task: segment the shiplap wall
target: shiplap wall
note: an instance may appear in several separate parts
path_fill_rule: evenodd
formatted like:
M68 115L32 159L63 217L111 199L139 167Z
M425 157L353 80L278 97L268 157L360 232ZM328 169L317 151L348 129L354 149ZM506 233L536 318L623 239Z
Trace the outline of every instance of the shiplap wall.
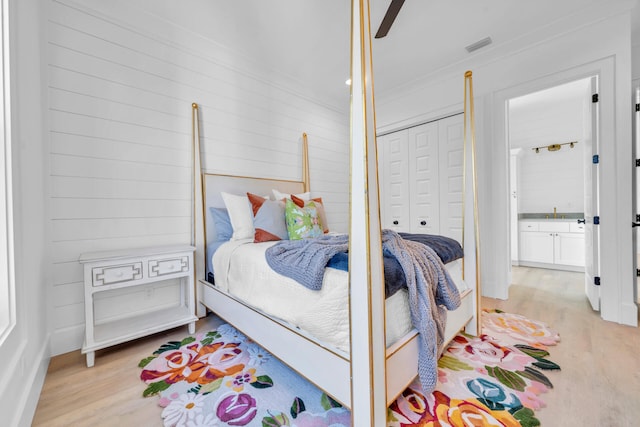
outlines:
M585 132L590 129L590 88L588 79L573 83L585 92L580 96L558 98L559 92L545 91L550 98L546 101L540 101L532 106L509 107L509 140L511 148L522 148L519 158L518 175L518 213L543 213L552 214L555 206L560 213L575 213L584 212L584 170L586 161L584 149L587 136ZM544 147L551 144L563 144L572 141L579 142L572 148L564 144L559 151L551 152L544 148L538 153L533 152L532 147Z
M564 146L560 151L552 152L545 150L537 154L527 151L520 158L518 185L519 213L541 213L552 214L555 206L558 213L579 213L584 212L584 172L585 164L584 145L577 144L574 149Z
M125 2L53 0L48 3L47 44L50 166L49 188L51 232L51 288L52 351L53 355L81 348L84 330L82 270L77 257L88 251L191 242L191 102L200 104L203 164L207 172L294 179L301 178L301 133L309 133L311 189L324 198L332 231L346 231L348 218L348 189L349 126L348 107L342 109L315 101L305 94L289 89L284 78L260 76L260 64L253 64L250 59L234 56L233 48L200 37ZM140 308L165 301L140 301Z

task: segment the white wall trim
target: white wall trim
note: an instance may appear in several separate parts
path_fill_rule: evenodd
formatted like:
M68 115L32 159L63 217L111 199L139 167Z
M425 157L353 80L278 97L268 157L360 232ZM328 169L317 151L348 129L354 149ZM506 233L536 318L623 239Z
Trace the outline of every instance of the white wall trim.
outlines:
M494 101L496 156L500 156L501 152L508 153L506 103L508 99L568 82L596 75L600 76L600 102L609 102L607 108L601 107L600 127L601 137L599 153L602 159L600 177L601 196L599 214L603 219L600 226L600 246L607 249L601 251L601 276L603 281L601 291L601 314L603 319L623 323L633 318L633 325L637 323L637 310L627 310L623 317L622 308L631 306L626 302L621 300L622 290L626 285L624 259L626 246L620 244L619 240L622 230L616 225L619 221L620 215L618 211L620 199L625 194L618 189L620 169L624 165L616 165L616 159L624 142L622 135L617 135L616 94L615 74L616 58L612 56L529 81L510 88L495 92ZM492 219L497 241L503 241L502 236L509 232L502 224L508 223L508 162L495 162L493 169L493 186L497 189L494 210L495 214ZM510 263L508 251L503 251L496 248L495 256L501 260L501 271L497 271L500 277L508 277ZM496 292L501 295L507 292L509 282L500 280L497 284Z
M38 365L34 369L30 369L27 376L19 379L24 382L23 394L19 400L15 423L9 425L26 426L31 426L39 400L41 391L45 381L50 359L49 355L50 353L49 347L50 339L48 336L47 341L42 347L35 360L39 361Z

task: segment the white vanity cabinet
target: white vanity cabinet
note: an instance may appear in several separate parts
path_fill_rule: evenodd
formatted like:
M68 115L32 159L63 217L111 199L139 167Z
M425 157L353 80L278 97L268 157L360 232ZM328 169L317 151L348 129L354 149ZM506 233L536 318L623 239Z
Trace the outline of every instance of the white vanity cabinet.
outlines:
M519 265L526 265L550 268L576 270L583 268L585 263L584 224L578 224L576 220L520 220L519 225Z
M84 268L85 310L85 340L81 352L86 355L87 367L94 366L95 351L120 343L182 325L189 324L189 333L195 333L195 313L193 260L194 246L165 246L157 247L88 253L82 254L79 260ZM157 297L151 306L143 304L145 298L153 295Z

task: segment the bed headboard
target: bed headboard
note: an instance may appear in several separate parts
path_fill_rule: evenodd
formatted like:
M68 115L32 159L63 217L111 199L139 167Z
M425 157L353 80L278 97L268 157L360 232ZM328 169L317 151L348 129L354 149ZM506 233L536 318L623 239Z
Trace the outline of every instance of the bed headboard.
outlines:
M204 229L204 252L206 269L204 278L208 279L211 268L211 259L212 251L210 247L213 240L212 234L215 229L213 218L209 210L210 207L221 208L226 208L220 192L243 195L248 192L262 196L271 195L273 189L290 194L297 194L309 191L309 166L307 133L302 133L302 179L296 181L292 180L274 179L231 175L227 174L202 173L202 210Z
M302 193L306 187L304 181L292 181L273 179L269 179L213 174L203 174L204 215L205 221L204 220L206 268L205 278L209 279L209 274L212 270L211 265L211 257L213 254L213 230L215 230L213 218L209 210L210 207L222 208L226 207L220 193L223 192L240 195L244 195L248 192L259 195L266 196L272 194L272 189L275 189L283 193L292 194Z

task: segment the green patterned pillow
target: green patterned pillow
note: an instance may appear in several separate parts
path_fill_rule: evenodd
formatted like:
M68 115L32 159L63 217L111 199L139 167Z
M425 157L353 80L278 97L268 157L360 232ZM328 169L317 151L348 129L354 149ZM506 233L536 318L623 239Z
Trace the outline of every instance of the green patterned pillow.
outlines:
M315 203L312 201L307 202L304 207L299 207L290 199L286 199L285 216L288 234L290 240L295 240L311 238L315 238L323 235L323 228L319 218Z

